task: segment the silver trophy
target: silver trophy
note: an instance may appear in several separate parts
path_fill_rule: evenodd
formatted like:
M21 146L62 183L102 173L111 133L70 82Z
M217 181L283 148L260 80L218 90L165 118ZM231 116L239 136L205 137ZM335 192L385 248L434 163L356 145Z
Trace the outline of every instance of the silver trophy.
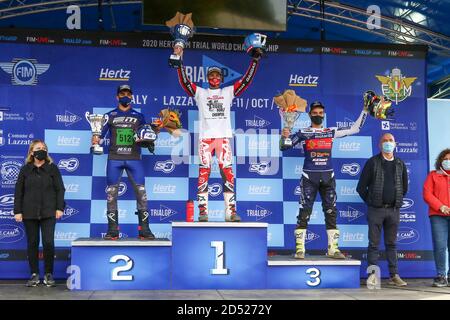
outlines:
M283 121L283 124L284 128L288 128L291 132L296 121L299 117L301 113L302 112L296 111L284 111L284 110L280 108L279 111L281 117ZM292 141L289 137L283 139L283 145L287 147L291 147L292 145Z
M283 126L291 131L294 126L296 120L299 118L300 114L306 110L307 101L296 94L295 90L288 89L274 97L274 102L279 108L279 113L283 121ZM287 147L292 147L292 140L289 138L282 137L281 143Z
M191 12L185 15L178 12L171 20L166 21L166 25L170 28L170 31L174 39L174 53L169 57L169 65L174 68L178 68L182 63L182 57L175 49L177 47L185 48L189 38L193 37L194 31L194 26Z
M96 114L91 114L87 111L85 114L86 119L90 125L93 137L94 136L96 136L100 137L101 135L102 129L104 125L108 122L108 115ZM91 147L91 152L95 154L103 154L103 147L102 147L98 144L93 144Z

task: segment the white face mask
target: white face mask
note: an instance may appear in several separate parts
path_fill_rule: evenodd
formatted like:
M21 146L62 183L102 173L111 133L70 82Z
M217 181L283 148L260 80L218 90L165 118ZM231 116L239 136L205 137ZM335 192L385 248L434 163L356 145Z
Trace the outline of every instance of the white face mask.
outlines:
M450 160L446 159L444 160L443 160L442 164L442 168L445 170L450 170Z

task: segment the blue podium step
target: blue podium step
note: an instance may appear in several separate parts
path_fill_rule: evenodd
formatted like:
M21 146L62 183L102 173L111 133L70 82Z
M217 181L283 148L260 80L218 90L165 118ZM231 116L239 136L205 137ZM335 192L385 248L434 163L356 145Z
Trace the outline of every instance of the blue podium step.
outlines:
M99 239L81 238L72 242L72 258L68 282L69 288L73 290L134 290L187 289L309 289L332 288L360 288L360 261L351 259L337 260L321 256L311 256L303 260L297 260L290 256L275 256L267 257L267 223L185 222L172 222L172 241L165 239L157 239L149 241L128 238L115 241Z
M172 242L167 239L143 240L128 238L114 241L88 238L80 238L72 242L71 274L67 282L73 290L134 290L157 289L170 289L171 250Z
M172 222L172 229L172 284L174 289L262 289L266 287L267 239L267 223L238 223L216 222L193 223L185 222Z
M268 260L267 289L309 289L332 288L360 288L360 267L361 263L359 260L347 259L343 260L333 259L323 256L308 256L303 260L294 259L292 256L271 256Z

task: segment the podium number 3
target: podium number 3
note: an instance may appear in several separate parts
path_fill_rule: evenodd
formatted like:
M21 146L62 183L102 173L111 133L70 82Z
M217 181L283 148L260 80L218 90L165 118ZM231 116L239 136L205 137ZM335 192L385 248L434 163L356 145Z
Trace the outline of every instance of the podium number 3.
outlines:
M126 263L125 265L113 268L111 276L111 280L114 281L132 281L133 279L133 275L119 275L120 272L130 271L133 267L133 260L129 257L125 255L116 255L112 257L111 257L109 262L112 263L116 263L119 261L123 261Z
M309 280L305 283L308 283L306 284L312 287L318 286L321 282L320 276L321 274L319 269L315 268L310 268L306 270L306 273L310 276L311 280Z
M211 241L211 247L215 248L215 267L214 269L210 269L211 274L214 275L227 275L229 271L229 270L225 268L224 264L225 258L224 245L224 241Z

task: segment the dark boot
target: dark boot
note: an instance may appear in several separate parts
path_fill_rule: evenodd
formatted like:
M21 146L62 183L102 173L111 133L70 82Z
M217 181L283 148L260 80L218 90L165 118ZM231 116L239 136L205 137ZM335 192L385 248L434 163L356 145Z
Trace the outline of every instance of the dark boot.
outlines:
M118 217L118 213L117 211L113 211L111 212L107 212L108 226L108 230L104 238L106 240L117 240L119 237L119 232Z
M148 211L144 210L139 210L139 211L135 213L138 215L139 224L138 228L139 234L139 238L142 240L151 240L156 239L154 235L151 231L149 227L149 224L148 219L149 215Z

